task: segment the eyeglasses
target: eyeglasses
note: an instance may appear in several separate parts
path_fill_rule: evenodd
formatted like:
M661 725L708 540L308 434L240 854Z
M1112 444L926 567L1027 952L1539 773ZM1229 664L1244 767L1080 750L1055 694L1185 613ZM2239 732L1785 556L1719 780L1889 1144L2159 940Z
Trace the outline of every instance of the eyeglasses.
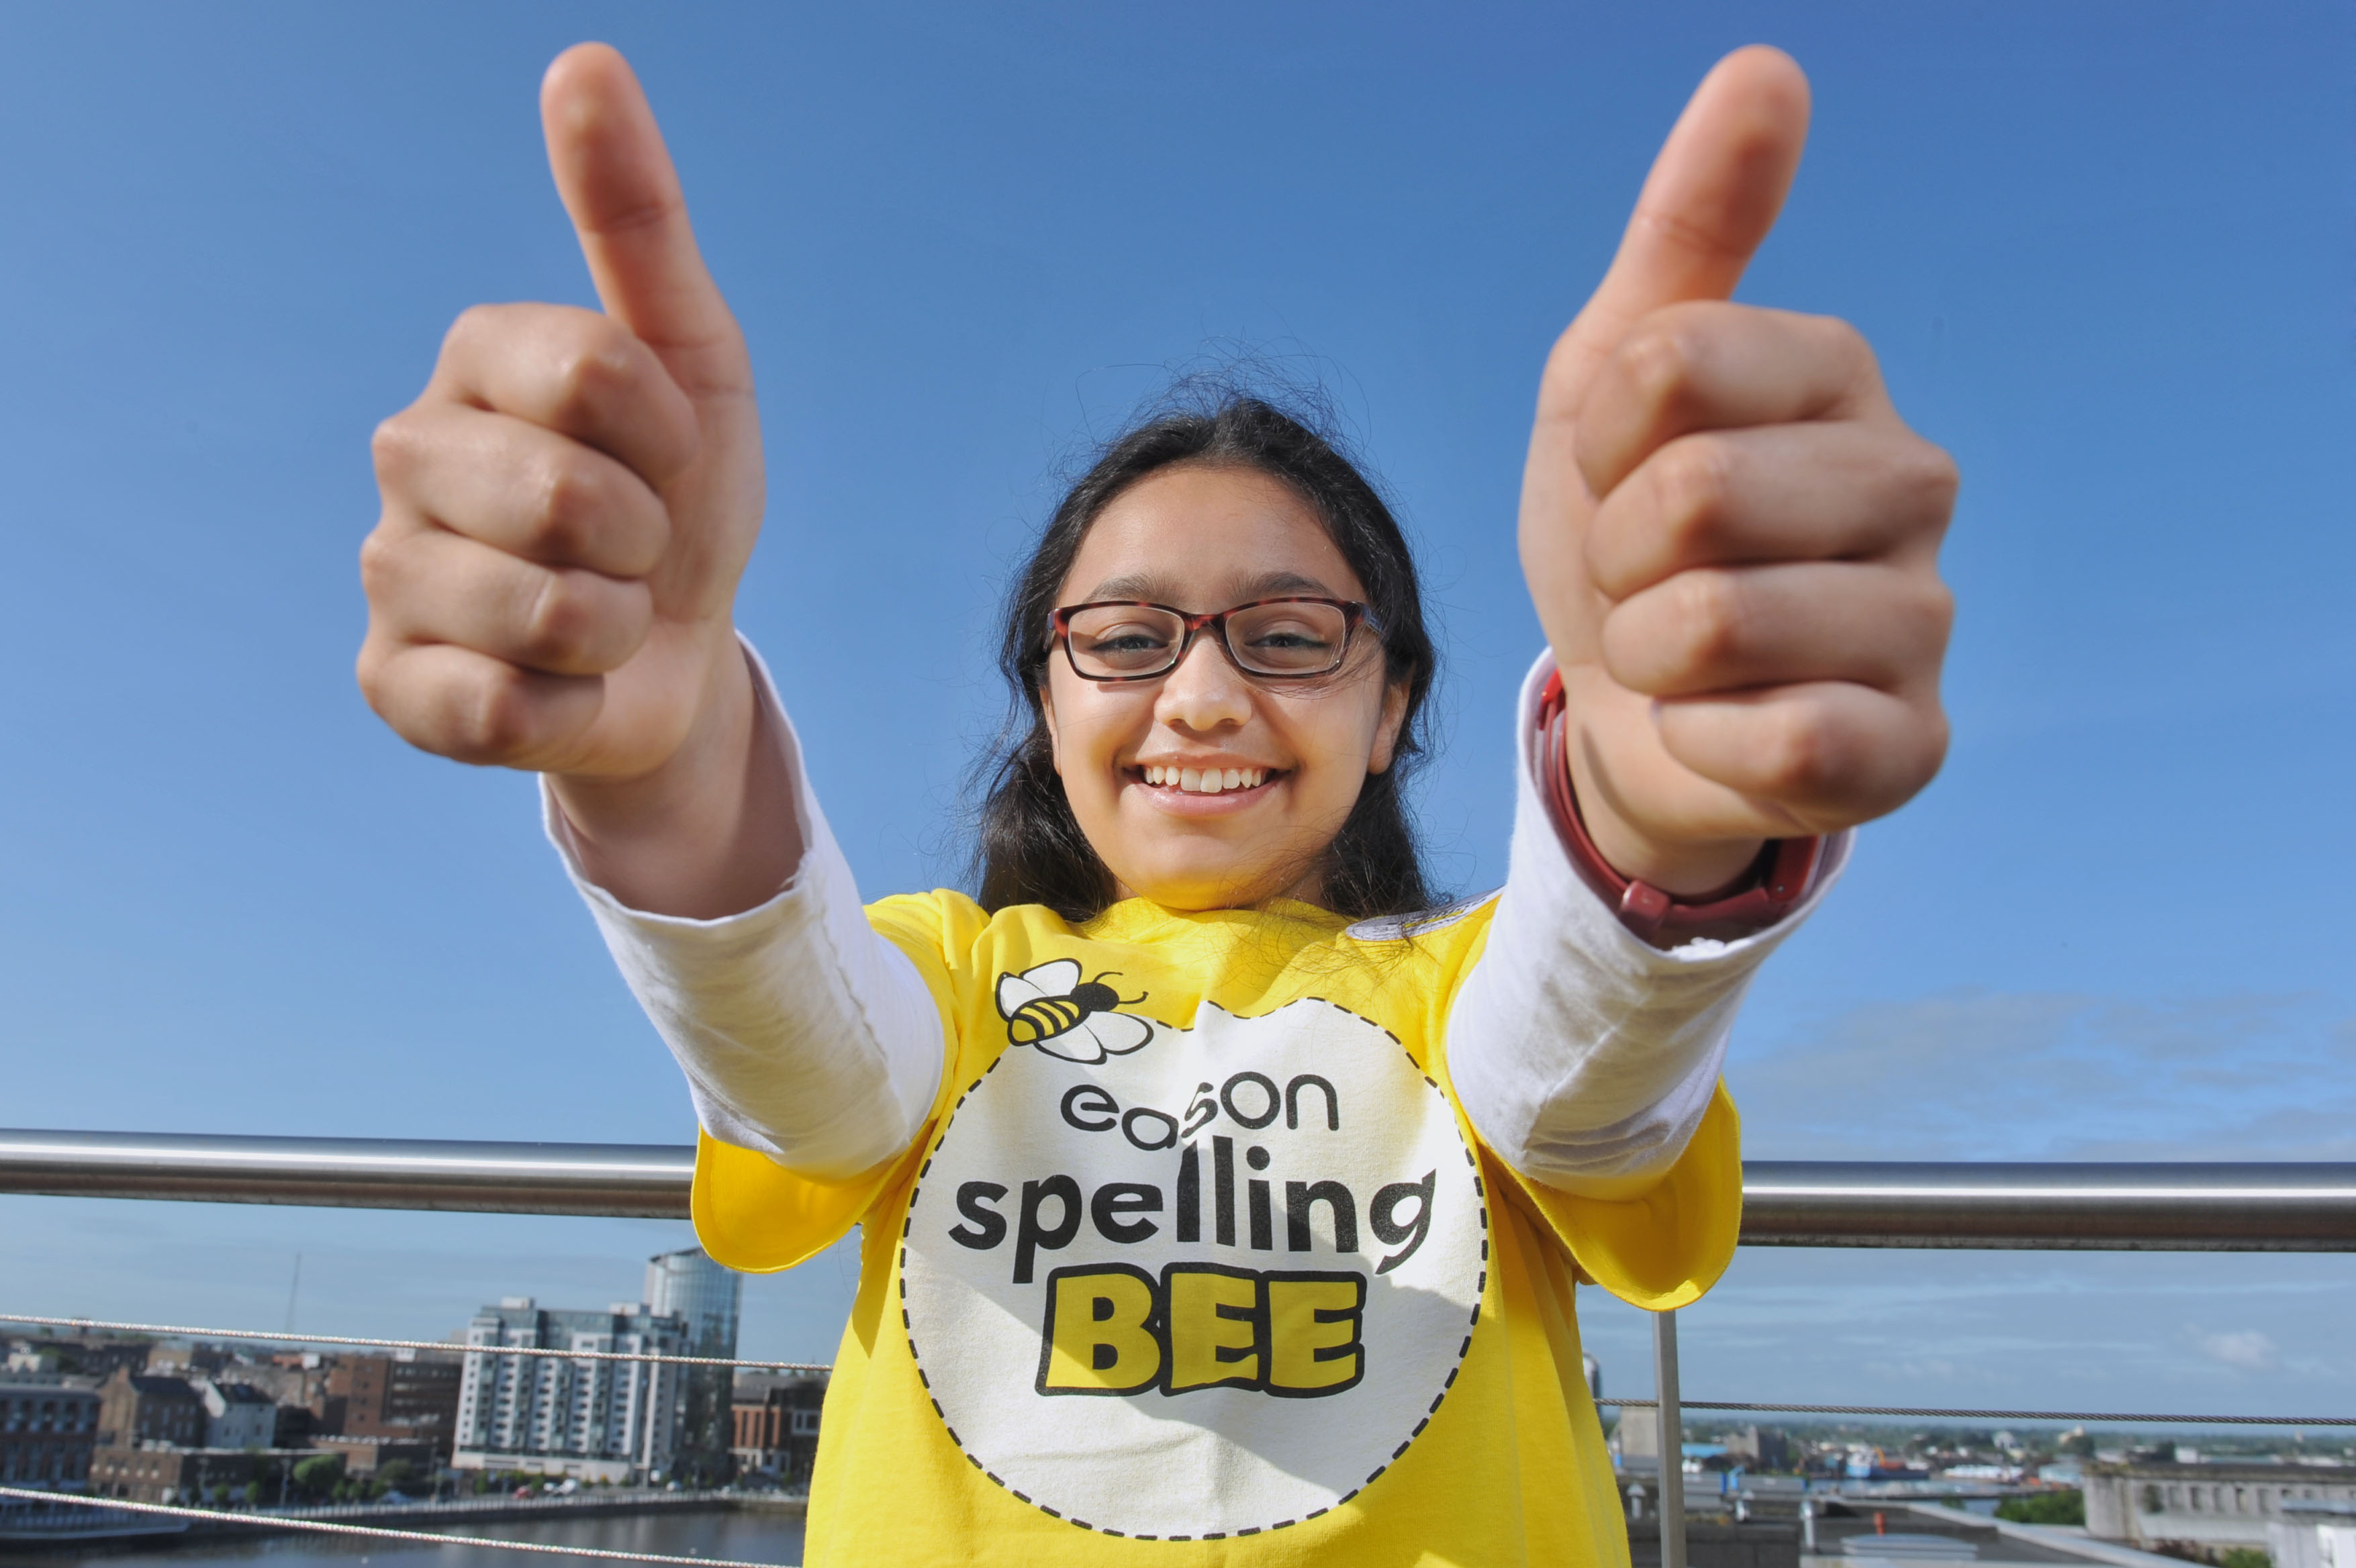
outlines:
M1076 674L1098 682L1141 681L1160 677L1179 666L1200 631L1213 629L1231 663L1246 674L1278 678L1303 678L1332 674L1343 665L1353 635L1360 624L1380 631L1366 603L1311 597L1283 597L1254 602L1215 613L1191 614L1170 606L1130 601L1097 602L1054 610L1048 646L1060 638Z

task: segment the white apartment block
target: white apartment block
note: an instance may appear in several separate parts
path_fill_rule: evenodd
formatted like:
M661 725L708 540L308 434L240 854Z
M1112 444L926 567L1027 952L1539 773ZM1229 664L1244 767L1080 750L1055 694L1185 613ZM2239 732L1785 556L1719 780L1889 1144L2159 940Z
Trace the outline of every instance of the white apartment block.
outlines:
M680 1440L686 1389L683 1369L673 1364L499 1354L498 1347L606 1352L689 1354L690 1328L681 1317L653 1314L642 1304L620 1303L602 1312L541 1309L530 1297L510 1297L477 1312L468 1328L463 1365L453 1467L619 1483L667 1481Z
M265 1449L274 1445L277 1408L271 1396L261 1389L240 1383L220 1383L207 1378L190 1379L190 1385L203 1403L208 1414L203 1445L214 1449Z

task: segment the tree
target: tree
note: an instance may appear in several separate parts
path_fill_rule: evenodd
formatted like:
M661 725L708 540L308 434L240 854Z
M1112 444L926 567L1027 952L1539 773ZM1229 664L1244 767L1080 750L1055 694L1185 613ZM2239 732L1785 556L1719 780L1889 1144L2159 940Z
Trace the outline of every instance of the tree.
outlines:
M2008 1499L1998 1505L1996 1517L2013 1522L2039 1525L2083 1526L2085 1522L2084 1498L2082 1490L2069 1489L2044 1492Z
M307 1495L316 1497L331 1494L342 1480L345 1460L341 1454L321 1454L300 1461L294 1466L293 1474L294 1484Z

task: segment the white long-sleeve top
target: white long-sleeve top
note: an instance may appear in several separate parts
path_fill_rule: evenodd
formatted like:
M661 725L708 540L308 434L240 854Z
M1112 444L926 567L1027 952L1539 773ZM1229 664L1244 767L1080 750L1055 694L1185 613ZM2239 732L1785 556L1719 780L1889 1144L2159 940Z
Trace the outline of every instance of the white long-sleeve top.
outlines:
M1757 965L1815 909L1847 861L1849 835L1828 841L1811 888L1783 921L1744 939L1658 950L1633 935L1580 878L1541 800L1535 713L1552 660L1544 657L1524 683L1516 718L1516 805L1508 874L1483 954L1460 990L1447 1024L1446 1055L1460 1102L1483 1142L1517 1171L1563 1189L1610 1197L1642 1188L1672 1166L1707 1109L1739 1003ZM765 667L751 655L767 735L780 749L805 852L785 887L760 906L716 920L697 920L631 910L585 877L552 793L544 795L546 827L624 976L685 1073L699 1122L713 1136L819 1179L844 1179L899 1155L918 1136L936 1097L946 1058L941 1016L912 962L868 924L853 876L811 790L797 738Z

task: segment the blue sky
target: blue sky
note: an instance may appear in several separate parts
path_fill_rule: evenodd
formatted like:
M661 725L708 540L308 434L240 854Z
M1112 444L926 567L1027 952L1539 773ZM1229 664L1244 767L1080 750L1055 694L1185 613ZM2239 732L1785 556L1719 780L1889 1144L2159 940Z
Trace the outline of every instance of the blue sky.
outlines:
M0 432L10 570L1 573L0 1123L26 1126L682 1142L686 1097L537 835L530 783L413 755L367 713L349 676L363 615L352 558L375 513L367 432L416 393L449 318L481 299L590 299L538 145L537 76L565 43L603 37L637 63L680 164L707 255L751 337L770 445L773 510L740 613L775 667L862 884L874 894L951 879L966 762L997 710L985 654L993 596L1072 453L1180 367L1247 350L1326 388L1419 541L1446 628L1445 755L1423 800L1442 879L1471 890L1502 874L1510 692L1538 640L1511 549L1515 496L1537 364L1598 275L1655 146L1709 61L1754 38L1790 48L1815 82L1815 133L1793 199L1742 297L1850 318L1875 342L1901 411L1958 457L1965 482L1944 564L1961 602L1949 690L1957 740L1944 776L1865 842L1847 885L1758 987L1730 1070L1755 1157L2356 1158L2356 981L2331 957L2356 848L2346 792L2356 699L2347 455L2356 398L2356 18L2343 6L2012 5L665 7L418 5L402 7L83 5L0 10L0 130L12 190L0 236ZM1695 1397L2356 1408L2346 1260L1751 1253L1687 1326ZM0 1308L281 1325L294 1252L305 1253L302 1327L435 1336L499 1293L592 1304L627 1295L674 1225L0 1199ZM829 1354L851 1272L836 1258L749 1290L748 1353ZM1588 1326L1617 1388L1644 1381L1635 1315L1597 1307Z

